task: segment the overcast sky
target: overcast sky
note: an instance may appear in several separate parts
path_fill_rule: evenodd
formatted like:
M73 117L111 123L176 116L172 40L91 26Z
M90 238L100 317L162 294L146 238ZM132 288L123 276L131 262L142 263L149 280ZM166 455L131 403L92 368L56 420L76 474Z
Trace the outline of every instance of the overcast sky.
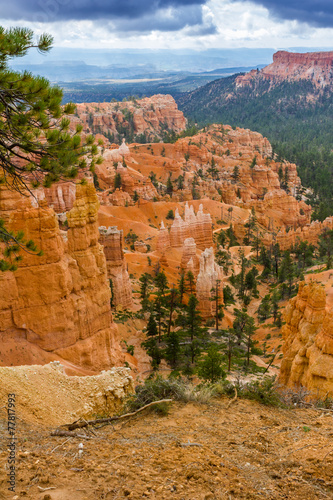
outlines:
M31 27L37 34L45 31L54 35L54 45L61 47L112 48L191 48L195 49L214 48L261 47L283 48L290 47L326 47L333 50L333 0L147 0L6 0L1 1L0 24L7 27L15 25Z

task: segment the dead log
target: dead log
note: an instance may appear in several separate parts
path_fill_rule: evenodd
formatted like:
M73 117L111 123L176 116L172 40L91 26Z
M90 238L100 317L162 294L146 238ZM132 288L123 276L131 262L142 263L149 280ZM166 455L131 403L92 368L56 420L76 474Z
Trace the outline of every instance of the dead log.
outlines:
M118 420L134 416L149 407L160 404L164 403L168 403L174 401L171 399L162 399L164 400L155 401L148 404L133 412L121 415L104 418L100 418L88 421L84 419L76 421L71 424L65 424L61 426L62 428L57 429L50 434L53 436L80 437L87 439L89 439L89 436L79 435L71 431L79 428L83 428L92 425L103 423L107 424ZM66 428L67 430L63 429Z

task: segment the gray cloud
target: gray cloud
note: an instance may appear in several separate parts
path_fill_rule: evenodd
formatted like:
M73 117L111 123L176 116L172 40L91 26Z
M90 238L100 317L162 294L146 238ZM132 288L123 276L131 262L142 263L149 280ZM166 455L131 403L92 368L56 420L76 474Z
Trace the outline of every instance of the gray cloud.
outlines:
M288 20L295 20L306 23L313 26L320 27L333 27L333 0L250 0L253 2L261 5L265 7L276 17Z
M194 31L205 33L216 33L216 28L211 22L208 24L203 22L202 9L199 5L195 6L185 5L176 8L172 7L152 12L144 13L140 18L119 18L115 22L111 21L108 24L108 30L126 33L148 33L152 31L177 31L187 27L193 27Z
M27 0L12 0L2 4L0 18L16 21L21 20L44 23L49 22L79 20L102 20L116 22L152 18L160 27L150 29L178 29L176 25L196 24L202 22L202 17L201 8L208 0ZM173 19L174 23L167 18L165 20L161 19L166 10L170 8L174 11ZM182 18L185 14L188 20ZM164 24L167 28L162 28Z

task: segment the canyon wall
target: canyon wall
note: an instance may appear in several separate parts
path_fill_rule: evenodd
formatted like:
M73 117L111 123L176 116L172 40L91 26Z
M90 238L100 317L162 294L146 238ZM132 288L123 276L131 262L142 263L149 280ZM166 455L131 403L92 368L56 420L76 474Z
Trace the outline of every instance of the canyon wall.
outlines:
M27 348L35 346L48 353L52 353L77 366L96 371L122 363L123 357L117 339L117 329L112 319L110 304L110 289L107 282L106 263L103 248L98 242L97 214L99 205L95 190L91 184L76 186L76 198L72 209L67 213L68 231L60 231L55 211L47 206L46 200L41 200L38 206L32 198L7 189L4 185L0 187L0 217L5 220L6 227L14 231L24 231L26 239L32 239L44 255L39 256L22 251L22 260L19 264L17 271L0 273L0 286L2 291L0 299L0 331L3 342L17 338L26 341Z
M333 230L333 217L328 217L322 222L318 221L314 221L302 227L298 227L296 230L292 229L287 232L283 226L277 233L276 232L274 239L272 234L268 233L264 233L262 243L267 247L274 243L279 243L280 249L285 251L301 241L306 241L310 244L317 245L319 237L324 231L325 229L329 230Z
M178 133L186 128L186 120L183 114L178 108L177 104L171 95L158 94L151 97L123 102L85 103L80 103L76 105L76 116L71 117L72 127L79 123L83 124L83 129L84 133L98 133L110 138L113 141L118 140L124 127L133 133L133 139L137 135L145 134L147 139L153 141L156 136L160 137L166 128Z
M309 80L319 87L331 86L333 77L333 51L323 52L301 53L293 53L285 51L278 51L273 56L273 62L259 71L253 70L245 75L241 75L236 78L236 85L242 87L255 84L255 81L261 78L267 79L273 81L296 81L304 79Z
M327 306L325 288L320 283L310 282L306 284L302 282L299 286L298 295L290 300L287 306L284 317L286 322L282 329L284 342L283 349L283 356L279 381L280 383L289 387L305 386L316 395L323 396L328 395L333 397L333 309Z
M107 228L103 226L99 228L100 235L99 242L103 245L107 266L107 277L112 280L113 286L113 302L115 306L121 306L124 308L133 308L132 285L127 270L122 246L123 236L123 231L116 228L118 227L111 227Z

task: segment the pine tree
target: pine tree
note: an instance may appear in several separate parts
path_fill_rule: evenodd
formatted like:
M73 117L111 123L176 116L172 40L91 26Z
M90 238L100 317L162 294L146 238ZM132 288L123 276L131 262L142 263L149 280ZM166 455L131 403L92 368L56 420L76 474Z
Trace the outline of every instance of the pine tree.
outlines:
M217 345L214 344L207 349L207 353L200 365L198 373L200 377L213 383L217 381L220 378L225 378L226 375L222 367L222 363L223 357L219 350Z
M183 301L183 297L186 292L186 286L184 273L181 273L180 278L178 284L178 288L180 301L180 305L182 305Z
M320 235L318 243L319 248L319 252L321 256L326 256L326 261L327 269L328 269L332 268L333 252L333 230L331 230L325 229L323 233Z
M229 327L227 331L227 345L228 365L228 372L232 371L231 370L232 360L232 356L235 348L237 344L237 337L236 333L234 329Z
M172 197L173 190L173 186L171 178L171 175L169 175L167 182L166 189L166 193L171 195Z
M174 368L175 368L179 359L180 349L180 347L179 336L177 332L171 332L169 336L167 337L166 342L167 345L165 353L165 357L169 362L173 369Z
M191 294L193 294L194 291L195 279L193 274L192 271L188 271L186 275L186 278L188 285L190 293Z
M114 181L114 188L116 189L120 189L122 185L122 179L120 173L116 173Z
M163 270L159 272L158 272L154 280L155 285L158 289L159 291L162 295L163 297L165 294L165 290L167 289L168 285L168 281L166 276Z
M264 321L268 318L270 317L271 310L271 306L270 299L269 295L266 295L263 299L258 309L257 314L258 312L258 317L260 321Z
M93 136L89 135L84 139L80 136L82 125L78 125L73 133L70 129L70 122L67 116L74 113L76 107L71 103L62 107L63 94L60 87L52 86L45 78L34 76L26 71L21 73L10 69L8 65L8 59L25 56L30 48L37 48L38 52L46 53L50 50L53 40L49 34L42 34L34 44L34 32L27 28L14 28L6 29L0 26L0 130L1 134L0 147L0 183L6 183L9 188L26 194L41 184L47 187L63 178L71 179L76 177L79 170L88 166L93 173L96 163L101 163L102 159L98 154L98 149ZM0 220L0 240L5 244L4 259L0 259L0 270L15 270L21 257L18 253L22 249L31 253L41 254L32 241L26 241L22 232L15 233L6 229L4 221Z
M153 314L150 314L149 319L147 325L146 331L146 335L149 337L155 337L158 335L158 331L156 322L154 318Z
M186 317L186 324L188 328L190 333L191 341L193 342L194 337L198 327L200 324L201 320L199 312L197 310L198 301L194 295L190 295L189 301L187 306Z
M250 352L251 348L253 345L253 336L256 330L256 328L254 322L254 318L250 317L248 317L247 322L244 329L244 334L246 349L247 354L246 355L246 366L247 370L249 368L250 358Z

